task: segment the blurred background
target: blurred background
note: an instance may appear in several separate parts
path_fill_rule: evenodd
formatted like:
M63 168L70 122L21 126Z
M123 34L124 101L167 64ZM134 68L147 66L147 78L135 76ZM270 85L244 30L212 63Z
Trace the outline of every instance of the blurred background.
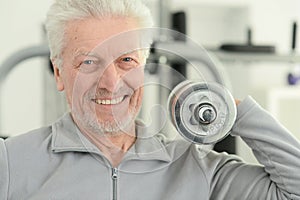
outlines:
M156 26L167 28L174 28L185 33L197 43L209 51L218 61L224 70L224 75L231 82L227 85L235 98L242 99L249 95L255 98L263 107L269 111L280 121L300 140L300 131L299 119L300 111L300 88L298 81L300 74L300 53L299 30L297 33L297 26L300 22L300 0L294 0L184 0L149 0L145 2L149 5L155 19ZM49 60L44 56L26 60L6 74L0 74L0 121L0 136L8 137L24 133L30 130L49 124L67 109L62 94L57 95L53 78L49 69ZM45 33L43 27L46 12L52 1L29 0L25 1L19 0L0 0L0 25L1 29L0 46L0 66L9 59L13 59L16 52L31 47L46 45ZM234 152L241 156L248 162L257 162L242 141L238 140L234 143L235 147Z

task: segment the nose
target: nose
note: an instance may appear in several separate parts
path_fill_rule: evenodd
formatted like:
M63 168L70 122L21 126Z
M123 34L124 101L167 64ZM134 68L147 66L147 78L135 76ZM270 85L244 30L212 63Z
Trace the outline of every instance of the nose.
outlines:
M98 87L101 88L105 89L111 92L112 92L116 91L118 86L118 82L119 82L121 77L119 73L116 65L114 64L116 63L111 63L113 64L108 65L104 70L102 74L100 75L99 80Z

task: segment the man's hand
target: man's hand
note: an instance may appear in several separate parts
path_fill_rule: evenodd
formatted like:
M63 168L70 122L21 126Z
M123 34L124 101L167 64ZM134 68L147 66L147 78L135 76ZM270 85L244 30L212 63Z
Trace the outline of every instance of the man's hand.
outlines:
M235 102L237 106L239 105L241 101L236 99L235 98Z

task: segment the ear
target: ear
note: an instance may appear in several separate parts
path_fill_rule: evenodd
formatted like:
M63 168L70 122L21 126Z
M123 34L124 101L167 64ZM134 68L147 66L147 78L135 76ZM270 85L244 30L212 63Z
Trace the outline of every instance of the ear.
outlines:
M51 62L53 63L53 67L54 75L56 83L57 89L59 91L63 91L64 89L64 85L61 75L61 71L54 63L56 62Z

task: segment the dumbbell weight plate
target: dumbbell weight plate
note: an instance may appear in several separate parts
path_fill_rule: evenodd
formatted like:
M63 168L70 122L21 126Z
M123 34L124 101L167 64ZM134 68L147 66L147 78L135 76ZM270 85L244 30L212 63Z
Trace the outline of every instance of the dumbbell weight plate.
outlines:
M187 80L177 85L172 91L168 100L168 107L172 122L179 133L186 139L191 142L201 144L212 144L218 142L229 134L236 118L236 107L235 102L230 92L224 87L216 83L193 82Z

